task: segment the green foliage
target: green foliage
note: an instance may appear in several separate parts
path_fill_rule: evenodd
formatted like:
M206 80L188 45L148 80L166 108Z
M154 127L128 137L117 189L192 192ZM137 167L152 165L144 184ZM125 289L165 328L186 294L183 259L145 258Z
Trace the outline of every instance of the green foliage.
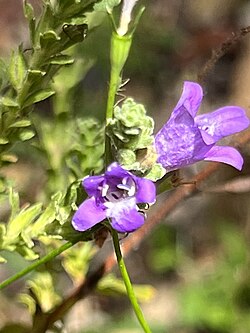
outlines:
M120 0L104 0L94 5L94 9L97 11L110 12L108 13L112 12L113 8L118 5L122 1Z
M34 314L36 310L36 305L37 303L44 313L46 313L53 309L56 305L60 303L61 299L59 295L55 290L55 284L51 275L49 272L44 272L40 273L37 273L32 279L27 282L27 286L31 292L30 294L19 294L19 300L27 306L31 314Z
M109 274L100 280L97 286L97 290L102 294L109 296L115 296L126 295L127 293L123 280L116 278L113 274ZM134 287L134 291L138 300L142 302L146 302L151 300L154 296L155 294L155 290L152 286L148 285L138 285L134 284L133 287Z
M119 163L127 169L136 171L143 174L148 178L154 181L161 178L165 175L165 169L158 163L156 163L157 156L154 147L154 139L153 134L154 126L154 122L152 118L146 115L146 111L143 105L137 103L131 98L127 98L122 104L122 106L116 106L114 109L114 118L111 123L109 133L111 140L116 152L116 157Z
M91 118L83 119L68 120L63 117L59 117L52 121L40 123L37 122L36 127L37 128L39 141L36 145L43 156L48 167L48 174L49 180L47 190L50 195L55 192L55 189L63 191L73 182L77 179L80 179L91 173L99 173L103 167L103 161L102 157L104 150L104 128L95 120Z
M238 227L229 224L219 223L219 237L221 241L221 250L220 255L210 271L205 271L204 274L196 275L191 281L187 281L180 291L180 301L182 313L182 321L185 326L194 327L205 327L209 330L221 332L246 332L250 321L249 310L250 299L248 290L250 290L249 265L247 259L249 255L249 250L244 235L240 233ZM193 268L197 268L196 263L192 263Z
M63 255L63 257L62 264L65 270L69 275L74 283L74 284L78 285L84 278L88 270L90 261L93 257L97 250L97 248L93 246L93 243L80 243L82 244L77 244L73 247L67 250Z
M40 245L45 244L48 252L50 249L47 245L58 246L55 242L56 239L63 240L68 240L74 242L79 239L87 241L92 239L92 232L80 233L74 230L69 222L71 218L73 210L77 208L75 204L78 194L79 182L71 184L65 194L58 192L57 194L53 195L49 204L46 208L42 208L42 203L37 203L20 208L19 195L11 187L9 190L9 202L11 209L11 213L6 225L3 223L0 224L0 251L6 250L11 252L16 251L27 260L33 260L39 258L40 252L39 247L36 247L35 242L39 241ZM6 262L5 258L0 257L0 262Z
M0 143L0 166L13 162L13 158L9 158L9 151L18 140L24 141L29 140L34 136L31 130L23 127L20 122L24 117L28 118L34 104L50 97L55 93L51 86L52 77L64 66L68 66L75 61L65 51L70 47L85 40L87 29L87 25L85 13L94 11L93 7L97 0L79 1L54 1L53 4L49 1L43 1L43 10L40 17L35 17L34 10L31 4L26 0L23 3L24 14L29 24L30 36L30 49L26 50L20 45L17 51L13 51L8 66L1 60L0 65L1 83L2 89L1 93L0 106L1 134ZM80 24L76 20L81 20ZM84 18L85 22L81 22Z
M152 118L146 115L146 110L142 104L137 104L132 98L128 98L122 103L122 107L116 106L114 110L114 120L112 124L112 130L115 137L115 142L117 147L128 148L134 151L145 148L153 144L153 136L154 122Z

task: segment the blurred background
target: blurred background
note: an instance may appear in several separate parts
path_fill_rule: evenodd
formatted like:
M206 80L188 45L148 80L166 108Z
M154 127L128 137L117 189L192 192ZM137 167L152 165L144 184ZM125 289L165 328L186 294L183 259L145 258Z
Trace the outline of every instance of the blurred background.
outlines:
M250 153L248 144L241 152L245 160L244 170L240 173L227 166L221 166L220 170L204 185L199 194L187 200L160 224L138 249L134 250L127 259L128 267L133 282L153 285L155 292L141 305L154 333L250 333L250 259L249 255L250 223L249 187L240 188L240 184L249 182ZM156 0L144 1L146 9L134 37L131 53L123 74L124 79L131 78L123 93L144 104L149 114L155 118L156 132L168 118L180 95L184 80L195 80L214 49L218 48L233 33L250 24L250 1L246 0ZM71 112L78 117L93 116L102 121L104 117L109 71L109 45L111 28L108 19L104 19L102 24L90 32L85 42L76 49L76 54L90 62L89 69L73 90ZM243 106L250 117L250 35L247 35L219 60L207 77L203 86L205 94L201 112L208 112L226 104ZM109 332L113 333L140 332L126 297L115 297L93 294L88 299L78 302L72 309L65 320L66 332L85 333ZM45 169L47 164L28 152L17 147L19 162L5 171L8 177L14 180L22 195L21 200L31 202L41 197L46 181ZM28 49L28 36L20 0L0 0L0 55L6 58L22 41ZM0 327L7 323L10 317L15 321L29 322L30 320L24 307L13 302L20 283L0 296ZM53 101L38 104L36 115L41 122L49 120L52 115ZM181 171L186 182L205 165L201 163ZM224 183L232 179L237 179L236 187L225 190ZM42 3L38 0L31 0L39 14ZM160 196L158 206L168 199L168 193ZM1 278L10 273L3 270Z

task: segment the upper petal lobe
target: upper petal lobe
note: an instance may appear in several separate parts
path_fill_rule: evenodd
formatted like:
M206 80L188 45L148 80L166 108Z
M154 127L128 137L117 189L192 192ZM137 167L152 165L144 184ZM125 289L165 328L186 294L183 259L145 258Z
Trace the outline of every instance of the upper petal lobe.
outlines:
M201 103L203 96L203 92L202 88L198 83L187 81L184 82L183 90L182 94L173 112L174 114L176 110L177 110L182 106L184 106L193 118L194 117L195 117Z
M82 184L84 187L88 195L88 196L92 197L93 196L97 196L99 191L98 188L103 182L104 180L104 176L102 175L98 176L89 176L83 179Z

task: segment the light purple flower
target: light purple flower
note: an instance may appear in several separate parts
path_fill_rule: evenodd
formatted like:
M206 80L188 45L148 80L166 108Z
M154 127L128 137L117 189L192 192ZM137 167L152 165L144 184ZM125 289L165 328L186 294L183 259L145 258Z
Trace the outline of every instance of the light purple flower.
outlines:
M151 204L155 202L156 195L156 191L154 183L147 179L138 177L121 167L118 163L114 162L107 169L105 174L98 176L89 176L83 180L83 186L90 198L86 199L79 207L73 217L72 223L74 228L79 231L84 231L92 227L106 218L110 219L112 227L119 232L132 232L141 226L144 222L145 217L141 212L140 214L137 204L142 203L147 203Z
M180 99L167 122L156 135L155 140L155 144L158 160L168 171L174 170L194 163L202 160L209 161L223 162L232 166L239 170L242 170L243 159L240 153L234 148L227 146L215 146L216 142L227 136L241 131L245 129L249 126L249 120L242 108L235 106L227 106L220 108L213 112L196 116L197 112L202 100L203 94L202 87L197 83L185 81L183 91Z

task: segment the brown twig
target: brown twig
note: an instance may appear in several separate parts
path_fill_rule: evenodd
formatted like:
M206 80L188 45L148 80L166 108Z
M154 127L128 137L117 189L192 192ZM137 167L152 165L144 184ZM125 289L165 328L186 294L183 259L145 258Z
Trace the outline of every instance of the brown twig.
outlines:
M133 249L138 247L145 238L163 218L164 218L180 203L184 200L197 192L198 185L209 178L212 175L221 167L220 163L209 163L207 167L206 167L193 178L188 185L178 187L168 198L167 200L150 215L145 224L128 238L125 238L122 245L122 251L124 256L127 256ZM114 255L110 254L106 259L104 264L102 264L92 273L87 276L80 286L79 286L67 297L62 302L55 310L46 317L45 327L50 328L55 321L63 317L66 313L76 302L85 297L91 292L92 292L98 282L104 275L112 270L116 263ZM250 130L248 130L235 137L235 142L234 146L241 148L246 143L250 142Z
M198 82L202 84L203 83L205 82L209 74L213 69L217 61L222 57L237 43L247 34L250 32L250 26L248 26L244 28L241 28L238 32L234 33L224 42L216 49L212 51L212 54L209 60L207 61L198 74Z

